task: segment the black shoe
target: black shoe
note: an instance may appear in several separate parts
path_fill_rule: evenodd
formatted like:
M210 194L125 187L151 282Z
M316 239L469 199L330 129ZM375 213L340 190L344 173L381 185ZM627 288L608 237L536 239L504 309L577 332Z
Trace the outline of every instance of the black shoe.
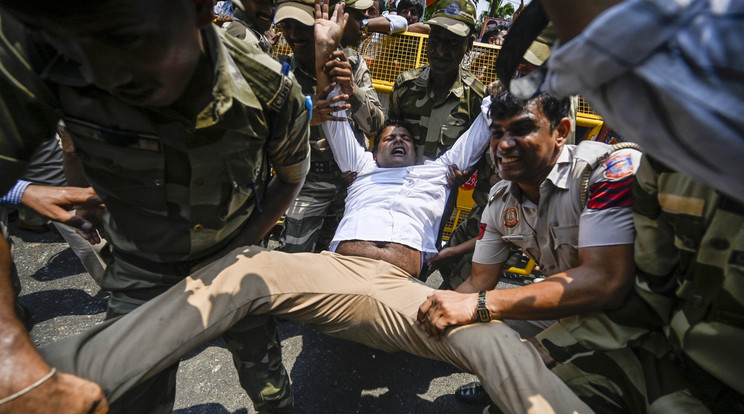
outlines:
M479 382L475 381L464 385L458 388L455 392L456 398L465 403L476 405L484 405L490 403L491 401L489 396Z

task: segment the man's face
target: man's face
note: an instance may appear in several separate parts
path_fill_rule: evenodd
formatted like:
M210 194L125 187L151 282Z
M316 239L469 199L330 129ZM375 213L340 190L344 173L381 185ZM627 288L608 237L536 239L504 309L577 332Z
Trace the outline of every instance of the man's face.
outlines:
M296 58L308 69L314 69L315 61L315 54L314 31L313 26L307 26L294 19L285 19L280 22L279 26L283 34L285 39L294 53Z
M416 160L416 155L412 138L406 128L399 126L390 125L384 129L379 138L379 142L374 157L379 167L384 168L390 168L410 166L415 164Z
M243 0L243 4L245 8L245 13L248 17L250 23L254 25L260 32L264 32L270 28L274 17L274 8L272 0Z
M203 52L202 40L199 31L200 27L210 24L211 14L208 7L198 7L194 2L186 1L173 2L141 0L113 0L106 3L104 11L92 18L75 15L39 23L45 37L58 51L71 60L79 63L86 78L97 86L132 105L158 107L170 105L182 95L191 81ZM204 85L210 90L213 85Z
M398 15L402 16L403 17L407 20L409 25L412 24L417 23L419 20L420 16L418 16L415 8L413 7L408 7L397 11Z
M372 6L367 9L364 14L365 18L370 19L378 17L381 15L380 10L380 5L379 1L374 1Z
M469 51L471 43L471 38L458 36L451 32L439 26L432 25L427 48L427 55L432 72L436 76L443 76L450 75L457 72L464 55Z
M349 46L354 47L358 46L362 38L363 34L361 28L362 21L365 17L365 15L362 11L354 9L347 9L346 11L349 15L349 19L344 30L341 41L341 45L345 47Z
M544 113L538 100L531 100L521 112L511 117L499 120L493 119L490 128L491 135L490 142L491 157L502 179L510 180L520 184L539 186L555 164L565 141L563 128L552 129L548 118Z

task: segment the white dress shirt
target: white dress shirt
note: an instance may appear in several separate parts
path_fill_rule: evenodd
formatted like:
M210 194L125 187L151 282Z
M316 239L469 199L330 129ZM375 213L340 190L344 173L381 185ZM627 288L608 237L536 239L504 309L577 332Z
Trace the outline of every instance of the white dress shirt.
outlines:
M348 122L328 121L323 123L322 127L341 171L355 171L358 177L348 188L345 212L331 243L330 250L334 252L340 241L357 240L399 243L427 254L432 254L438 251L435 245L447 198L450 193L446 177L449 165L454 164L462 171L474 165L486 151L490 139L488 111L491 97L486 97L481 105L482 113L451 148L434 161L427 161L422 165L392 168L380 168L371 154L358 144ZM338 111L333 115L346 118L345 111Z

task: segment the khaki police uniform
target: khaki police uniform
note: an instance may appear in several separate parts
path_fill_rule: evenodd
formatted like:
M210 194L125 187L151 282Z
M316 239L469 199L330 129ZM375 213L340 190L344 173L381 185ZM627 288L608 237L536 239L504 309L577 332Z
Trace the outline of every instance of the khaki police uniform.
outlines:
M549 275L569 270L578 266L578 250L583 247L631 244L634 236L631 212L632 197L631 188L634 173L640 163L640 152L626 149L610 153L611 146L596 142L585 142L577 146L565 145L554 167L540 186L540 199L537 205L523 197L518 185L510 181L501 181L491 189L489 202L482 216L481 232L473 258L474 262L488 265L504 263L510 254L510 244L516 245L522 252L536 261L544 272ZM585 187L588 194L588 203L583 207L580 194ZM591 171L587 186L581 184L586 170ZM590 163L608 154L607 158L594 167Z
M231 37L218 36L212 27L202 30L205 47L215 65L216 80L211 103L194 119L189 119L170 108L143 108L131 106L88 84L74 65L56 57L56 52L12 18L3 13L4 51L1 62L6 76L0 76L3 125L0 137L0 165L5 176L21 170L38 137L50 137L59 119L63 117L89 181L108 207L103 223L116 258L103 275L102 288L111 292L108 317L125 314L185 278L192 266L217 252L239 234L252 213L263 205L270 160L279 178L288 183L299 182L308 170L308 114L303 95L292 76L282 76L277 63L261 51ZM236 358L242 384L259 408L291 408L292 400L287 376L282 367L278 338L269 320L252 319L226 334L227 343ZM141 388L112 405L112 412L171 412L175 370L156 380L157 386Z
M320 126L312 126L310 134L311 156L311 166L301 192L287 210L284 231L279 249L288 252L307 252L327 249L344 210L344 202L346 195L346 182L340 178L341 172L333 158L332 151ZM365 61L353 49L343 49L352 66L352 72L357 92L347 100L352 105L350 121L360 144L367 148L367 137L375 134L384 124L384 116ZM293 55L279 58L283 62L289 62L305 95L315 96L317 89L315 75L299 65Z
M741 379L744 363L739 354L744 346L744 288L744 207L715 191L646 157L636 177L634 215L636 228L635 257L638 273L634 288L620 309L575 321L563 329L549 330L538 336L541 343L559 363L553 369L576 393L596 410L603 412L744 412L744 383Z
M567 271L579 265L579 249L597 246L632 244L634 235L631 210L632 200L631 190L633 175L640 162L640 155L638 151L628 149L611 152L611 146L596 142L585 142L578 146L566 145L562 151L555 165L540 187L540 199L537 205L523 197L518 186L510 181L500 181L491 191L489 203L483 213L480 234L473 256L472 262L489 265L506 263L515 247L538 263L545 274L550 275ZM530 337L550 325L549 321L519 321L507 322L525 337ZM581 201L581 192L589 195L585 207ZM558 321L559 326L572 318L565 318ZM588 170L590 175L585 185L585 175ZM596 160L607 157L603 162Z

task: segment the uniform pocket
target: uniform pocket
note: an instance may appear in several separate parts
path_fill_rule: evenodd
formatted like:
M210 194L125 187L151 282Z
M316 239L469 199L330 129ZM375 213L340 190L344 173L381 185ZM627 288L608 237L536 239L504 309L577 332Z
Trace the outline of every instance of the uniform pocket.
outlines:
M263 194L263 188L265 184L261 178L263 169L263 151L243 150L229 155L225 157L226 164L231 187L231 199L223 213L226 218L242 210L246 207L246 203L252 199L261 198Z
M65 124L73 139L76 153L84 166L86 175L92 185L105 202L109 202L112 198L120 202L151 211L161 213L166 211L165 175L163 148L159 138L151 134L111 129L83 120L72 118L65 118Z

